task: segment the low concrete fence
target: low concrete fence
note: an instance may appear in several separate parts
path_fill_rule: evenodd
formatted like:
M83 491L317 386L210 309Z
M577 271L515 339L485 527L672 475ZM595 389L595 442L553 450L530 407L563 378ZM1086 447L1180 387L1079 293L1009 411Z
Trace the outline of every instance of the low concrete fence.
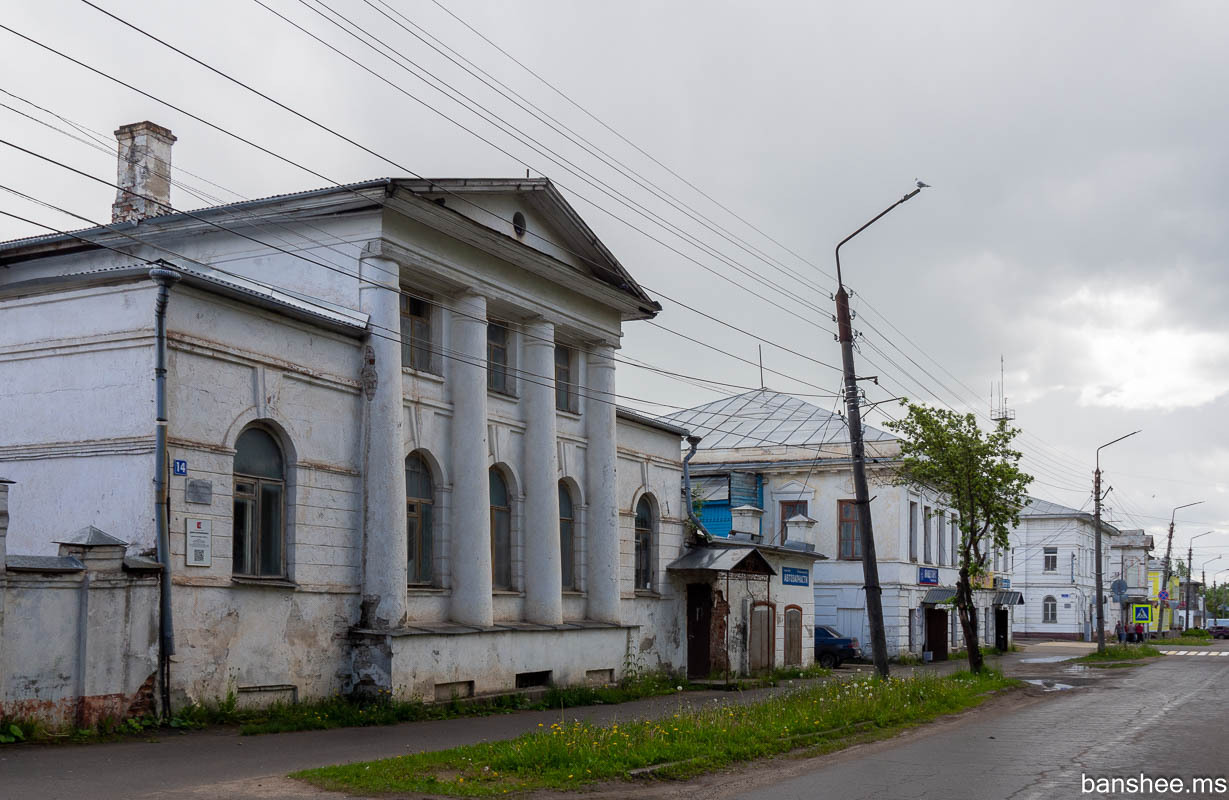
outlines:
M0 481L0 718L36 719L53 728L94 726L101 720L153 713L157 664L158 565L151 560L126 556L126 543L90 526L60 541L58 556L25 556L6 553L9 483Z

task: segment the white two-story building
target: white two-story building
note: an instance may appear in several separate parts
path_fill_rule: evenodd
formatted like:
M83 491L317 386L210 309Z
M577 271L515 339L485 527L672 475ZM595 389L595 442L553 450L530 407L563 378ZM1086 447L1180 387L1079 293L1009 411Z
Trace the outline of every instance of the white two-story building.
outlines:
M798 517L813 523L816 550L827 558L814 564L815 623L829 625L869 647L860 541L858 537L848 433L845 418L786 394L760 389L670 415L665 419L704 437L691 468L699 493L701 519L714 535L728 535L743 530L740 519L754 518L758 534L766 544L788 544L790 520ZM891 434L866 425L865 432L868 477L888 653L892 656L930 652L938 659L964 644L964 635L951 601L954 596L960 538L958 518L941 496L895 482L900 450L898 440ZM990 557L994 575L975 593L982 644L1007 646L1010 641L1010 619L1021 596L1010 588L1010 568L1004 551Z

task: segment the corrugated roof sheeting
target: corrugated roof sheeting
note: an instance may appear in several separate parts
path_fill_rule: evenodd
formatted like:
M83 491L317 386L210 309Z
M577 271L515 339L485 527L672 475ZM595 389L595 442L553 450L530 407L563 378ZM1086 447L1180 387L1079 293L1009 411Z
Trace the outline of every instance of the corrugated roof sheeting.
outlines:
M812 446L848 442L847 423L843 417L787 394L764 389L748 392L668 415L664 419L704 438L698 449L707 450L781 446ZM886 432L867 425L864 438L869 441L883 441L897 438Z

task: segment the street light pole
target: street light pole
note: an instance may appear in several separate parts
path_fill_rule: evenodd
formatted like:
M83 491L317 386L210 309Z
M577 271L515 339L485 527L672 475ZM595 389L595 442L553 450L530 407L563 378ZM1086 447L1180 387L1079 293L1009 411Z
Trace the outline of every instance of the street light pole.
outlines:
M873 660L878 674L886 679L889 675L881 597L865 468L864 444L853 350L853 335L848 294L843 284L839 254L842 246L895 208L918 194L922 188L920 181L918 186L841 241L835 249L838 290L835 297L837 311L838 337L841 346L846 413L850 437L851 456L855 489L855 504L864 576L865 596Z
M1188 571L1186 593L1186 623L1185 627L1188 631L1191 627L1192 595L1193 569L1193 541L1198 538L1216 532L1214 531L1207 531L1190 538L1188 542L1188 552L1187 569Z
M1176 510L1200 504L1205 502L1201 500L1175 507L1171 513L1171 520L1168 531L1167 546L1162 575L1162 581L1158 589L1158 601L1160 591L1168 591L1168 584L1170 576L1170 571L1173 537L1175 526ZM1158 602L1159 610L1157 625L1158 637L1162 632L1164 617L1164 606L1160 606ZM1172 627L1173 616L1171 612L1170 620ZM1169 599L1164 602L1168 603Z
M1104 653L1105 648L1105 638L1104 634L1105 622L1103 587L1102 541L1101 520L1101 471L1099 465L1099 458L1100 450L1140 432L1137 430L1098 447L1096 451L1096 466L1094 476L1094 498L1095 512L1094 529L1095 551L1095 592L1098 652Z

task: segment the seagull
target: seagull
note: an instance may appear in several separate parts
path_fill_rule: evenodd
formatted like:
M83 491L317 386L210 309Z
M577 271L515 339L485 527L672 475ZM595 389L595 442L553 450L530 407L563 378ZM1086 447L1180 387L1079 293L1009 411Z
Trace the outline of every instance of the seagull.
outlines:
M930 185L925 183L920 180L914 180L918 189L931 188Z

